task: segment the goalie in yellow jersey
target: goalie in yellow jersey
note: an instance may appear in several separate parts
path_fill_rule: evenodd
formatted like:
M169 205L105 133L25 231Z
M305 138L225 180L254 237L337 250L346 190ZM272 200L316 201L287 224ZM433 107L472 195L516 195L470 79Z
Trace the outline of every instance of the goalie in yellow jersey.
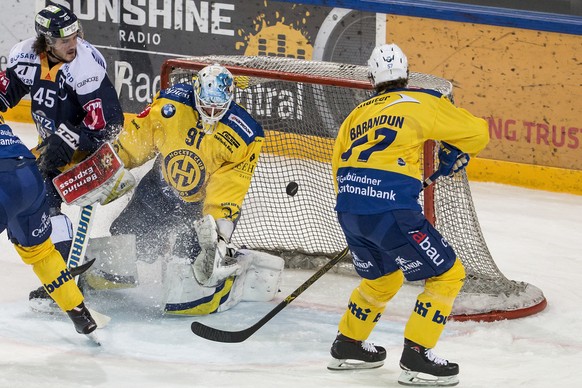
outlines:
M163 258L167 261L165 279L166 294L165 309L166 314L198 315L226 310L242 300L263 301L272 299L277 292L284 263L281 258L257 252L236 249L231 242L231 237L241 213L241 207L259 158L264 135L261 125L243 108L233 100L235 88L233 76L225 67L215 64L200 70L192 83L180 83L159 92L152 103L125 128L113 146L128 170L155 158L152 168L140 181L128 205L113 222L110 228L112 235L132 234L136 236L137 258L149 262Z
M353 265L363 280L350 296L348 308L340 320L338 334L331 348L332 360L327 368L334 370L380 367L386 358L386 349L366 341L390 301L402 286L404 278L411 281L425 280L424 290L418 297L404 331L404 347L400 362L402 372L398 382L405 385L454 385L458 383L459 365L437 356L432 352L444 328L456 297L463 284L465 273L463 265L448 242L425 218L418 200L422 185L419 165L424 142L432 138L441 142L438 171L447 176L460 171L468 161L487 145L489 138L487 123L451 103L448 98L433 90L407 88L408 78L408 61L401 49L394 43L374 48L368 63L371 80L376 92L374 96L358 105L342 123L333 150L332 165L337 195L336 209L339 221L353 256Z

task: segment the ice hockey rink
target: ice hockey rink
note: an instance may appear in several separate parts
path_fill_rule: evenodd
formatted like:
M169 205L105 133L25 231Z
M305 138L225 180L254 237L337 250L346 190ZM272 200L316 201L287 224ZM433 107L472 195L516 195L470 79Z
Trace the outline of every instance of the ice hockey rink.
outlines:
M330 372L326 368L337 324L352 289L358 282L357 277L328 273L250 338L241 344L214 343L197 337L189 331L193 317L163 317L160 305L160 267L158 263L139 266L141 284L139 288L88 294L87 305L113 318L108 326L97 331L102 347L94 346L86 337L77 334L64 314L59 316L38 315L30 311L27 302L29 291L40 285L31 268L22 262L3 232L0 238L0 387L331 387L397 387L403 328L419 289L406 285L389 306L369 340L387 347L388 357L383 368L365 371ZM582 360L582 253L582 196L537 191L497 184L471 182L473 198L486 241L496 263L507 278L531 283L543 290L549 306L537 315L515 320L489 323L449 322L435 353L460 364L460 387L582 387L582 376L578 369ZM228 330L240 330L252 325L310 276L311 272L300 270L285 270L280 296L270 303L242 303L228 312L197 318L206 324ZM98 210L98 220L91 235L107 235L107 223L123 205L125 198ZM31 124L11 123L13 128L30 147L36 142L36 131ZM76 209L65 209L75 223Z

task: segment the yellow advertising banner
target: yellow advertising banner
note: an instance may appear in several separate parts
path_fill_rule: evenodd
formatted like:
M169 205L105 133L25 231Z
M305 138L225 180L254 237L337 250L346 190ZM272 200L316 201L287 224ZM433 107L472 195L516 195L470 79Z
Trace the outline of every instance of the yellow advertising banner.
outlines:
M411 71L433 74L451 80L454 85L455 102L489 121L491 139L490 144L479 156L485 158L518 163L578 170L582 170L582 76L582 36L476 24L446 21L423 18L387 15L387 42L398 43L407 54Z

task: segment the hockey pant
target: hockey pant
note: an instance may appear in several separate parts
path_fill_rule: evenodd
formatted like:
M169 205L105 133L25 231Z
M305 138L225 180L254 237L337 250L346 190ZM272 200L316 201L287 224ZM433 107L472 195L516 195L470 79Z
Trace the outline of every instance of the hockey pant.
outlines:
M50 238L44 242L38 245L30 247L26 247L16 244L15 248L25 263L33 266L33 270L49 294L57 304L64 311L68 311L79 305L84 299L77 285L70 274L60 253L56 249Z
M451 312L454 301L462 286L465 275L464 267L458 258L451 269L440 275L426 280L424 290L418 297L413 311L406 325L404 337L427 348L433 348L436 344ZM385 309L387 304L394 296L403 284L404 279L403 272L399 270L373 280L363 279L358 287L352 292L347 310L342 317L339 324L339 330L343 335L358 340L366 340L379 320Z

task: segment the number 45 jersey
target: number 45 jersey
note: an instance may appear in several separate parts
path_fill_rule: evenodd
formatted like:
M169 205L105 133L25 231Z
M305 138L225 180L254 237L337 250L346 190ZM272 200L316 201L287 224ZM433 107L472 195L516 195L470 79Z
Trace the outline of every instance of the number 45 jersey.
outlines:
M420 165L424 142L430 139L447 142L473 157L486 146L489 139L488 126L485 120L474 116L464 109L455 107L448 98L433 90L417 89L398 89L376 95L358 105L342 123L333 149L332 164L334 183L337 195L336 211L357 214L375 214L398 209L408 209L421 210L418 200L422 186Z
M46 139L61 124L67 122L84 131L89 131L91 137L111 136L122 127L124 118L122 110L114 88L106 73L106 63L101 54L91 44L78 37L76 58L68 63L58 63L51 67L45 53L36 55L32 47L35 37L16 44L10 52L7 70L0 73L0 110L4 111L17 105L26 94L30 92L32 117L42 140Z

